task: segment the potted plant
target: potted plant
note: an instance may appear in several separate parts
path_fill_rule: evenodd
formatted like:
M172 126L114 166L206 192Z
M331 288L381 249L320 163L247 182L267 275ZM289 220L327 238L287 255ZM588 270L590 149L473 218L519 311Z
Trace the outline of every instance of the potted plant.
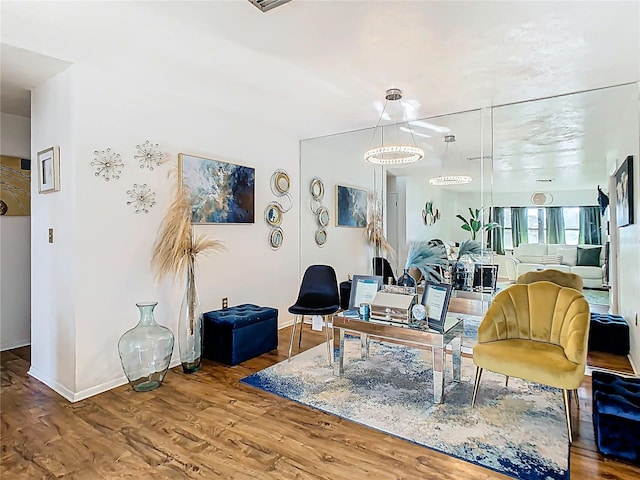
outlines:
M475 209L469 208L470 216L468 220L459 214L455 216L463 222L461 226L462 229L470 232L471 236L471 240L476 240L478 232L483 228L482 223L482 218L481 209ZM495 228L502 227L498 223L492 222L488 222L484 224L484 230L489 231Z

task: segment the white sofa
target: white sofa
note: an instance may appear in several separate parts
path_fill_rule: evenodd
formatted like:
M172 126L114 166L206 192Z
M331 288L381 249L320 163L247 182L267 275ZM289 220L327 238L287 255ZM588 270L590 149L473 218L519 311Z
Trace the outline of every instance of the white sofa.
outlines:
M514 248L513 257L506 257L506 267L509 280L515 281L519 275L530 271L547 269L549 268L581 275L585 288L602 288L604 284L604 246L590 245L540 244L522 244ZM577 265L578 255L578 247L582 249L600 248L599 266L583 266Z

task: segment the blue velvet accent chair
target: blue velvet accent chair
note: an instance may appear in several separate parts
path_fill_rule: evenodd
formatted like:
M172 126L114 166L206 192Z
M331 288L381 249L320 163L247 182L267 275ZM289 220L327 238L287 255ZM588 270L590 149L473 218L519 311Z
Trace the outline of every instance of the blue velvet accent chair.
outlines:
M640 378L628 378L608 373L595 371L592 375L593 421L597 448L602 454L634 463L640 464L640 400Z
M327 316L339 311L340 305L339 293L335 270L329 265L311 265L305 271L296 302L288 310L294 317L288 358L291 358L298 318L300 318L300 330L298 348L301 346L302 330L305 316L319 315L325 319L325 325L328 325ZM329 333L328 326L326 330L327 353L329 365L332 363Z

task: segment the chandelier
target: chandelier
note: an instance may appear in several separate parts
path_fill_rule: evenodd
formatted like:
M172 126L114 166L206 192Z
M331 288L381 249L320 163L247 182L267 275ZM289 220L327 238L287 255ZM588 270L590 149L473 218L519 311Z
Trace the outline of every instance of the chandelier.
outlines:
M448 148L450 143L457 141L454 135L447 135L443 138L446 144L444 158L442 164L441 171L441 175L431 178L429 181L430 184L436 186L459 185L471 183L472 181L472 177L468 175L442 175L442 170L446 162Z
M424 158L424 151L416 145L412 130L409 127L408 123L405 121L407 125L406 131L410 133L414 145L400 144L384 145L384 135L383 137L382 146L366 150L364 154L364 160L369 163L380 165L398 165L418 162ZM376 131L380 125L389 101L399 101L402 97L402 93L400 89L391 88L386 91L384 107L374 131L373 137L375 138Z

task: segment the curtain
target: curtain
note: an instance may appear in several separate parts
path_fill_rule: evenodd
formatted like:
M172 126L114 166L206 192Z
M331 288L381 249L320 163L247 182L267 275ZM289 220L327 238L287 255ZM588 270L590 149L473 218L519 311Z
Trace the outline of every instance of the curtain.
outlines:
M489 244L491 249L498 254L503 255L505 254L504 245L504 228L493 228L488 232L489 236ZM498 224L504 227L504 207L492 207L490 214L490 221Z
M527 207L511 207L512 230L513 240L513 246L516 247L522 243L528 243L528 224Z
M565 244L565 228L563 211L563 207L546 207L546 244Z
M599 212L599 207L595 206L588 207L580 207L579 212L579 244L588 244L601 245L602 243L601 230L601 218Z

